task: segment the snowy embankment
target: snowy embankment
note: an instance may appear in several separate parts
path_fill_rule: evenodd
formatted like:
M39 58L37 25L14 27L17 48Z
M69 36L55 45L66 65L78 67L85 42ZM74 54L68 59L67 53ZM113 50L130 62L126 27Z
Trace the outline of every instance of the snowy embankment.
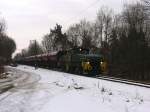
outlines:
M150 89L145 88L136 86L118 83L91 78L73 75L71 74L59 72L43 69L39 69L35 70L33 67L25 66L18 66L16 69L28 72L33 76L29 78L31 82L32 78L34 79L33 74L40 76L39 82L29 84L28 86L18 86L22 83L17 83L15 88L12 89L7 92L0 95L0 112L56 112L149 112L150 106Z

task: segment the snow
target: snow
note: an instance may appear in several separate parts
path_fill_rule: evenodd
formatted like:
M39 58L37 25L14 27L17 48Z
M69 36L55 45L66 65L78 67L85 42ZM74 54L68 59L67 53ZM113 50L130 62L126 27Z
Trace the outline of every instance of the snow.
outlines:
M18 73L23 76L28 73L28 77L26 77L24 81L15 81L15 87L4 93L0 95L0 112L150 112L150 89L148 88L140 87L132 85L124 84L92 78L80 76L75 75L61 72L54 71L40 68L35 70L34 67L24 66L21 65L14 69L23 71ZM10 66L9 68L13 69Z
M67 93L68 94L63 94L56 97L52 99L49 103L44 106L47 107L49 107L50 105L50 110L47 110L48 109L46 108L45 107L46 110L42 111L45 112L50 112L48 111L52 112L98 112L103 109L103 112L113 112L112 110L107 108L108 107L104 105L100 105L97 101L96 103L92 101L89 97L84 97L86 96L81 95L74 90Z

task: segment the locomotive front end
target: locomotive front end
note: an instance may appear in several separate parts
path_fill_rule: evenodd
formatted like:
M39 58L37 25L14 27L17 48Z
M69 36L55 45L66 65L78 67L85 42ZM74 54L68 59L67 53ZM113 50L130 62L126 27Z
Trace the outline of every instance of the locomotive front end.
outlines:
M107 66L106 68L106 63L101 55L91 54L89 54L89 56L88 54L82 62L82 66L83 74L88 74L94 76L101 74L103 74L106 70Z

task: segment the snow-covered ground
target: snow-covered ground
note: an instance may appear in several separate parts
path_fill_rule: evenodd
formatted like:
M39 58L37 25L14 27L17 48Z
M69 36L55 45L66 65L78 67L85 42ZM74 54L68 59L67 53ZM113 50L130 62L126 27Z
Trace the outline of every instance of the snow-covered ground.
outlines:
M25 80L29 81L15 82L15 87L8 91L0 95L0 112L150 112L150 89L147 88L130 85L97 79L85 77L73 75L71 74L53 71L39 68L35 70L33 67L25 66L18 66L15 70L21 70L25 72L18 72L22 75L28 73L32 75ZM38 82L35 80L37 76L40 77ZM32 79L34 83L26 83L28 82L32 82Z

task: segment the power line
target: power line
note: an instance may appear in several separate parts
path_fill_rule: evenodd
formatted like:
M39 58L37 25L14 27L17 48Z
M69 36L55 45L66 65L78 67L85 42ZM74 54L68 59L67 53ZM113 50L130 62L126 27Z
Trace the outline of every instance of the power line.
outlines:
M101 0L96 0L95 2L91 3L88 7L83 10L77 15L67 20L66 23L67 23L78 17L88 10L88 9L92 7L100 1Z

